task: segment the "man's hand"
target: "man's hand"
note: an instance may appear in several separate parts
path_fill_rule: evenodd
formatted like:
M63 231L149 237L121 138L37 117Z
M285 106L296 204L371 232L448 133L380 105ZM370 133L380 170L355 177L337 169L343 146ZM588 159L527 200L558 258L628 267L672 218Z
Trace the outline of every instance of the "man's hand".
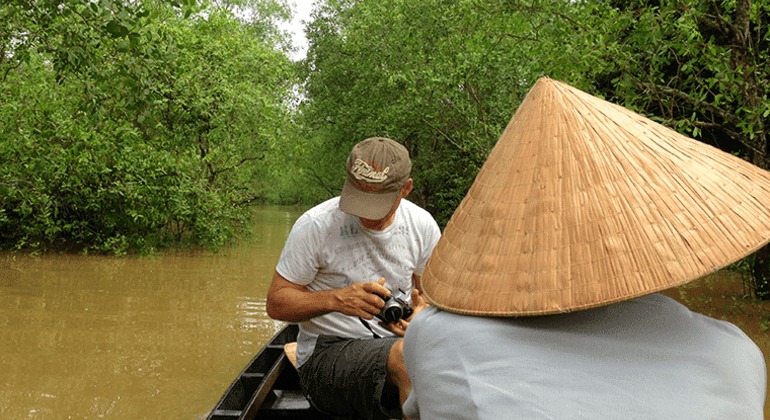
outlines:
M271 318L288 322L301 322L333 312L337 312L366 319L372 319L384 305L384 299L390 297L390 291L384 286L385 282L384 277L375 282L358 283L345 288L339 289L316 291L310 291L304 286L293 283L284 278L276 271L269 291L266 306L268 314Z
M412 303L413 312L408 320L401 319L394 323L379 322L380 325L391 332L400 337L404 337L405 333L410 321L414 318L415 315L430 305L428 301L424 298L419 290L415 288L412 292Z
M409 319L409 320L413 319L415 315L424 309L431 305L423 296L420 290L414 288L411 295L413 312Z
M347 315L359 317L368 320L373 319L385 305L384 299L390 297L391 293L384 285L386 281L385 277L375 282L356 283L350 286L336 290L335 296L337 311Z
M392 323L387 323L380 320L379 325L388 330L397 336L404 337L407 328L409 324L409 322L403 319L401 319L396 322Z

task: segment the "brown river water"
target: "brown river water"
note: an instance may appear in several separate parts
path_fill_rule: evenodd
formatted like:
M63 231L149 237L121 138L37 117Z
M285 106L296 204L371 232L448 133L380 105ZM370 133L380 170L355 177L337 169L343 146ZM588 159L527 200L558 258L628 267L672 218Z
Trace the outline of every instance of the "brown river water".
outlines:
M204 419L240 370L283 324L269 319L265 312L265 297L274 267L289 230L301 209L280 207L259 207L255 211L254 235L233 248L214 254L202 251L179 251L144 258L65 255L28 256L16 253L0 253L0 419ZM748 299L739 278L724 271L665 293L708 315L734 322L751 336L768 358L770 354L770 303Z
M29 256L7 253L0 255L0 419L196 419L205 417L240 370L283 324L268 319L265 310L265 297L277 259L289 230L301 211L293 208L264 207L256 209L254 236L235 247L216 254L202 251L179 251L156 257L128 258L73 255Z

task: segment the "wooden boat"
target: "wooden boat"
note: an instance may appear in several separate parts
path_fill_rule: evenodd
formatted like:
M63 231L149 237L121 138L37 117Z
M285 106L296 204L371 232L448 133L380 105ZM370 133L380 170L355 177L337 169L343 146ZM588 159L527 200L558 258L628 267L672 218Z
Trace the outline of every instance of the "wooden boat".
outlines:
M268 343L248 364L228 388L207 418L211 420L250 419L332 419L313 408L300 390L298 373L289 360L284 350L285 344L297 341L298 328L296 324L289 324L271 338Z

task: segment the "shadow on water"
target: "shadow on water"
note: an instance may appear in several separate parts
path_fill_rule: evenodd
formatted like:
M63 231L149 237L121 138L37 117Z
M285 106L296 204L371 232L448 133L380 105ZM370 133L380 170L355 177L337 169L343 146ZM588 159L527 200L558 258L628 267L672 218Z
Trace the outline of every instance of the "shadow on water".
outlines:
M0 254L0 368L2 375L0 393L0 418L99 418L122 419L157 418L194 419L205 416L243 366L282 325L265 316L265 297L275 265L289 230L301 211L295 208L262 207L255 210L254 236L233 248L217 254L201 251L178 251L151 258L119 258L99 256L49 255L34 257L17 254Z
M37 257L0 253L0 382L0 419L74 419L97 418L122 419L197 419L207 415L236 374L282 325L265 316L265 298L274 267L291 226L302 211L294 208L262 207L255 210L254 237L218 255L200 251L178 251L151 258L119 258L92 256L52 255ZM747 298L739 278L727 272L721 272L665 292L697 311L738 325L758 344L770 362L770 302L757 302Z

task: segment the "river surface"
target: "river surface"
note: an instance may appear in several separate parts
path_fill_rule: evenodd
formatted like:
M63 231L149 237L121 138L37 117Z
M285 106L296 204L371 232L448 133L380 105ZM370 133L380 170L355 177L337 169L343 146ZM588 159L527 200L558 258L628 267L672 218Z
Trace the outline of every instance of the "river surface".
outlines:
M254 236L234 247L216 254L203 251L180 251L142 258L69 255L31 256L0 252L0 419L197 419L205 417L240 370L283 324L269 319L265 312L265 298L274 268L288 232L302 210L282 207L259 207L255 212Z
M70 255L30 256L0 252L0 419L109 419L113 420L162 419L198 420L206 416L241 369L283 324L269 319L265 312L265 299L271 276L289 230L302 209L280 207L260 207L255 210L254 235L233 248L214 254L203 251L180 251L144 258ZM746 298L746 290L737 276L721 272L664 292L701 313L733 322L747 332L764 352L766 363L770 364L770 302L759 302ZM770 398L766 404L766 419L770 413Z

